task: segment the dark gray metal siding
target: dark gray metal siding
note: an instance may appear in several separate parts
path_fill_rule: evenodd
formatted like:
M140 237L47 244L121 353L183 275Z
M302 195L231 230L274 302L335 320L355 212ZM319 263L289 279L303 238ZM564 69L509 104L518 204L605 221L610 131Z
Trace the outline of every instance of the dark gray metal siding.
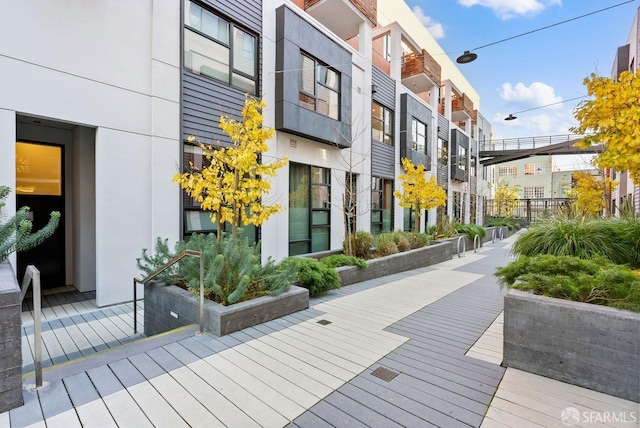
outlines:
M371 162L372 176L386 178L394 178L395 172L395 147L376 141L372 141L371 153L372 151Z
M352 54L333 41L286 6L281 6L276 11L276 85L275 128L321 142L348 148L351 143ZM300 81L299 74L301 51L306 53L336 70L340 73L340 120L336 120L299 106Z
M437 127L438 125L437 133L438 137L448 142L449 140L449 121L442 115L438 113L437 120Z
M431 139L432 121L431 110L407 93L401 95L400 108L400 158L406 157L415 165L423 165L428 172L431 168L432 137ZM421 153L413 150L410 136L412 120L414 118L427 125L426 133L427 137L427 154Z
M371 154L371 161L372 175L377 177L392 178L395 176L395 147L376 141L372 141ZM377 89L375 94L372 94L373 99L377 102L394 111L394 122L396 109L395 97L396 85L395 81L378 68L372 67L372 84L376 85ZM398 127L398 123L394 123L394 127ZM399 143L394 140L394 145Z
M376 93L373 94L373 99L377 102L392 110L396 111L395 100L396 83L392 78L373 65L372 70L372 84L377 87Z
M245 98L244 92L227 84L183 70L182 75L182 85L183 89L182 100L182 134L183 138L193 135L197 136L199 141L208 142L222 141L229 142L228 136L218 127L220 116L224 115L239 119ZM262 28L262 0L247 0L240 2L233 2L221 0L204 0L199 3L233 22L237 25L255 33L258 37L259 42L258 75L261 76Z
M458 163L458 148L461 146L467 149L467 156L469 156L469 137L457 129L452 129L451 132L450 148L451 160L451 178L460 181L468 181L468 171L459 168Z

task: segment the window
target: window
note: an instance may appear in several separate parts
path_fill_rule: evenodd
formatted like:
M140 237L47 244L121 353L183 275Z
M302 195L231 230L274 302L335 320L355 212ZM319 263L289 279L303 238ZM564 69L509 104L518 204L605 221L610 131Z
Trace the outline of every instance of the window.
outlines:
M245 92L252 94L257 94L257 38L239 28L232 23L222 18L193 2L185 0L184 68L191 72L229 84Z
M414 231L415 221L416 217L415 212L412 208L404 208L403 211L403 230L406 231Z
M517 166L499 166L498 169L498 175L499 177L512 176L517 176Z
M541 163L531 163L529 164L525 164L524 174L527 175L535 175L544 174L545 172L545 164Z
M466 148L462 146L458 146L458 156L457 165L458 169L465 171L466 171L467 167L467 150Z
M443 164L447 164L448 160L448 151L447 147L448 143L442 139L443 138L438 137L437 142L437 159L439 163Z
M372 198L371 221L371 233L376 234L383 232L388 232L393 230L393 180L374 177L372 179Z
M387 61L391 61L391 36L392 35L388 34L383 37L383 55L385 60Z
M393 136L394 132L393 123L393 112L390 110L374 101L372 107L372 139L393 146Z
M320 63L314 59L304 54L301 54L300 69L300 82L299 105L303 107L334 119L339 120L340 114L340 74L336 71Z
M412 150L425 154L427 154L427 125L413 118L412 121Z
M473 155L470 159L470 176L475 177L476 175L476 170L477 158L474 156Z
M330 169L315 167L291 162L290 166L289 217L289 256L329 250L330 246L330 212L331 208L330 191Z
M544 187L542 186L537 186L535 187L524 187L523 191L523 195L525 199L539 199L544 198Z

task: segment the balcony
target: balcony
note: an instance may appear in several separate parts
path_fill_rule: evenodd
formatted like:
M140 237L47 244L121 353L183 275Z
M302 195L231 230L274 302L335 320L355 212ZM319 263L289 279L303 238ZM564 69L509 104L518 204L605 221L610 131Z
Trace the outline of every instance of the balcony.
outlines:
M418 94L428 91L435 86L437 87L441 86L441 67L429 53L423 49L421 54L412 53L404 55L402 61L402 69L401 73L403 85Z
M339 37L344 40L351 39L359 34L360 24L367 20L371 22L374 27L377 23L377 0L304 0L304 10L323 24Z
M473 118L474 114L474 106L472 101L466 94L458 95L454 93L452 96L452 122L464 122L469 119Z

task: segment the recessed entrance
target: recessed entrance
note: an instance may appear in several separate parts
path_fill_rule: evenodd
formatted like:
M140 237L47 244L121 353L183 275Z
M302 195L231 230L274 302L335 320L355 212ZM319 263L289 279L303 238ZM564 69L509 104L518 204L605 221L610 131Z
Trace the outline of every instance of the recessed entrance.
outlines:
M65 207L63 175L63 146L39 144L19 141L16 145L16 198L17 208L29 207L34 232L47 224L51 211L59 211L63 219L65 218ZM28 265L33 265L40 269L42 288L54 288L66 285L65 271L65 224L62 220L54 234L39 245L30 250L18 252L17 257L18 273L21 277Z

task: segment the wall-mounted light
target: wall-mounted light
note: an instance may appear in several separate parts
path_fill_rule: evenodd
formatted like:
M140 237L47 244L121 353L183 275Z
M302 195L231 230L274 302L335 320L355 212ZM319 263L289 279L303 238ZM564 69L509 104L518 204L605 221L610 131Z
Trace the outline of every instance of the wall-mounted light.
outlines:
M373 94L377 93L378 87L376 84L372 84L371 87L371 93Z

